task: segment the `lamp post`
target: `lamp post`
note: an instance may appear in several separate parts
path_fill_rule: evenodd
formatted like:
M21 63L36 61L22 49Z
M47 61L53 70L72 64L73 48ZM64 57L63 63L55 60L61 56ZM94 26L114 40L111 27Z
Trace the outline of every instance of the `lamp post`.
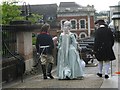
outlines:
M90 29L90 6L87 7L88 17L88 37L90 37L91 30Z
M26 2L23 2L21 13L21 16L25 16L25 19L28 20L28 17L31 16L32 12L31 14L31 9L29 4L27 5L26 6Z

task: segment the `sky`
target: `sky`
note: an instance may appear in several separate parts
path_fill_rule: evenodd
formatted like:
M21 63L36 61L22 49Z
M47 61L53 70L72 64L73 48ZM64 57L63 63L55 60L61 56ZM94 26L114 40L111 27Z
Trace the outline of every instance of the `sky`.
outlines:
M56 3L58 6L60 2L75 2L80 5L85 6L90 5L94 5L95 9L99 12L99 11L103 11L110 10L109 6L119 5L118 4L118 3L120 0L19 0L21 3L26 2L26 4L29 3L30 5L41 4L51 4ZM14 1L12 0L7 0L10 1Z

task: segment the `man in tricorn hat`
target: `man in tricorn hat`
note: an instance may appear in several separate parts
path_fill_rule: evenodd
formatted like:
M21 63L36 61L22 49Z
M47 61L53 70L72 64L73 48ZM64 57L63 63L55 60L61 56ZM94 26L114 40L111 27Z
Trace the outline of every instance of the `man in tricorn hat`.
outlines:
M109 75L108 74L110 65L110 61L115 60L115 56L112 48L114 44L114 41L113 34L110 28L109 29L107 25L106 25L104 20L99 20L95 22L96 27L97 25L97 31L96 29L95 33L94 48L95 56L98 61L99 61L98 68L99 70L97 74L99 77L102 77L103 62L105 62L105 79L108 79L109 77Z
M96 30L97 29L98 29L100 25L103 25L107 27L109 26L105 23L105 21L101 19L99 21L98 19L95 23Z
M97 24L104 24L105 22L105 21L101 19L99 20L98 20L94 23Z

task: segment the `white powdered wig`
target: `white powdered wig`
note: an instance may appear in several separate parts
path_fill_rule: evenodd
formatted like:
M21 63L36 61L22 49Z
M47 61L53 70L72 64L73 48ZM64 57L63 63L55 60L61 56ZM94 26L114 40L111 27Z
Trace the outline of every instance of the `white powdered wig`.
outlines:
M64 24L63 32L65 33L69 33L69 31L71 28L71 22L69 21L65 21Z

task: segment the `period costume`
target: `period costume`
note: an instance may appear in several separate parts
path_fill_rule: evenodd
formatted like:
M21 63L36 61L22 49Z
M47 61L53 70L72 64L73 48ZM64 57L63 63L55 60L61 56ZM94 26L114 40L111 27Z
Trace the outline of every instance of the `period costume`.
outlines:
M58 79L69 79L67 78L72 79L74 79L80 77L82 77L84 74L84 70L83 72L84 66L82 68L82 63L81 63L82 61L79 56L79 54L77 50L77 44L74 34L68 31L66 33L66 30L70 30L69 29L69 22L67 21L64 23L68 25L64 26L64 28L65 32L64 30L63 33L61 33L59 37L58 48L58 53L57 72Z
M53 53L54 45L52 38L52 36L47 32L48 30L49 25L46 24L42 26L42 31L41 32L37 37L36 41L36 45L37 53L41 54L40 55L40 59L42 68L43 74L44 79L47 79L47 76L51 78L52 80L54 78L51 74L52 67L54 63ZM47 70L46 69L47 67ZM47 75L46 73L47 72Z
M111 32L110 28L104 26L106 25L100 25L100 27L96 30L95 35L94 47L95 55L98 61L103 61L108 60L112 61L110 60L115 60L115 56L112 48L114 44L114 39L112 31Z
M98 26L98 28L95 33L94 48L95 56L96 58L99 62L98 66L99 70L100 71L96 74L100 77L102 77L103 71L102 73L103 66L103 62L105 62L105 78L107 79L109 78L108 73L109 73L110 61L115 60L115 56L112 48L114 44L114 39L113 34L110 28L105 24L104 20L98 20L95 24L99 25Z

